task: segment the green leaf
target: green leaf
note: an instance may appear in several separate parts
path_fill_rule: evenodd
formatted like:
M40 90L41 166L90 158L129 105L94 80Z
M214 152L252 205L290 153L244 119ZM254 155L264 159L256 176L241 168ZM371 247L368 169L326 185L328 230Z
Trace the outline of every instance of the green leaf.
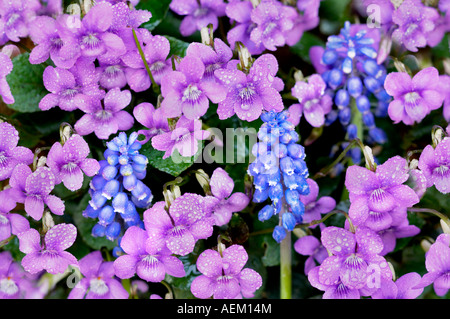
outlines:
M351 2L351 0L338 0L340 1L332 0L325 0L321 2L319 10L319 14L322 20L323 19L334 21L340 20L345 18L346 12Z
M168 11L171 0L144 0L139 2L135 9L147 10L151 12L152 16L150 20L141 26L151 31L161 23L165 17Z
M27 52L12 59L13 65L13 69L11 73L7 75L6 79L11 89L11 92L15 99L15 103L7 106L16 111L24 113L40 112L39 103L44 96L49 93L45 88L43 84L43 73L45 68L43 64L34 65L29 62L29 53Z
M161 171L169 174L175 177L179 176L181 173L193 165L201 153L202 151L202 144L203 143L199 142L199 149L197 153L192 157L184 157L179 154L176 149L170 158L162 159L165 152L154 149L151 145L151 143L144 144L139 153L146 156L149 161L149 165Z
M170 46L170 51L169 56L173 56L172 55L180 57L184 57L186 54L187 47L189 46L189 43L183 41L178 39L171 36L164 36L169 40Z

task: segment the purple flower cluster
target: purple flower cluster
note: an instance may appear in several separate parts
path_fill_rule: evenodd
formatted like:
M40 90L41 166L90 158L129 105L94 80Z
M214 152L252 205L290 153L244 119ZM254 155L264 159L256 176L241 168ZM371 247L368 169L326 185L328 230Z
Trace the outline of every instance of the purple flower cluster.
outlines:
M39 103L40 110L47 110L57 106L63 110L69 111L80 110L86 113L74 126L79 135L86 135L94 132L99 139L108 139L111 134L130 129L134 123L134 118L124 109L131 103L131 94L129 90L121 90L127 85L135 92L146 91L150 86L150 80L135 42L134 30L154 77L159 81L170 66L168 40L161 36L152 36L148 30L138 27L150 19L151 13L145 10L132 10L123 2L110 3L102 0L93 6L82 19L74 15L61 14L56 18L40 16L30 22L30 37L36 45L30 55L30 62L34 64L42 63L50 57L56 67L48 66L45 70L43 78L45 87L50 92Z
M386 260L379 254L382 250L383 246L381 238L372 231L363 227L358 227L355 233L333 226L324 229L321 234L321 241L323 245L329 252L329 255L320 265L315 267L308 272L308 278L312 286L324 292L323 299L358 299L362 296L370 296L378 287L375 278L381 282L383 280L387 281L392 279L392 273Z
M437 45L442 39L445 33L449 30L448 17L448 1L440 1L438 8L424 4L423 2L416 0L406 0L394 5L393 2L385 0L363 0L363 5L366 7L373 5L379 6L381 18L379 22L381 26L394 41L402 45L409 51L416 52L427 45L433 47ZM445 17L439 13L446 13Z
M223 0L173 0L170 4L170 9L179 15L184 16L180 26L180 31L183 36L187 36L191 35L196 31L200 30L210 24L213 26L213 30L216 30L219 24L218 18L224 16L226 5Z
M248 49L251 54L260 54L266 49L271 51L275 51L277 47L281 47L286 44L291 46L297 43L302 36L303 32L315 28L319 23L318 13L320 2L316 0L298 1L296 7L286 5L279 1L270 0L254 1L245 1L235 0L228 3L225 10L227 16L232 22L236 22L236 25L228 31L227 39L233 49L238 41L243 43Z
M69 190L75 191L82 187L83 177L83 171L87 176L92 176L96 174L100 167L99 163L95 159L87 158L90 151L88 145L80 136L75 134L70 137L63 146L57 141L50 150L46 162L47 166L39 166L33 171L29 166L33 160L33 156L30 150L22 147L15 147L22 150L21 154L28 154L29 160L17 163L17 159L22 158L18 155L16 161L7 161L14 164L9 181L10 189L11 193L16 202L24 204L26 213L35 220L40 220L43 216L45 204L51 212L57 215L63 215L65 208L64 202L58 197L51 194L55 186L62 182ZM3 122L11 129L10 125Z
M81 273L84 277L79 282L71 291L67 299L128 299L129 294L118 280L114 276L114 269L112 261L105 262L100 251L95 251L88 254L84 257L80 259L78 263Z
M381 236L384 248L379 254L384 255L395 248L396 238L409 237L413 236L419 233L420 229L414 225L410 225L407 218L407 208L411 207L419 202L419 198L412 188L404 184L409 179L407 161L399 156L394 156L381 165L378 165L375 172L365 168L356 165L350 166L347 170L345 184L349 192L350 200L349 216L353 224L357 227L365 227L377 233Z

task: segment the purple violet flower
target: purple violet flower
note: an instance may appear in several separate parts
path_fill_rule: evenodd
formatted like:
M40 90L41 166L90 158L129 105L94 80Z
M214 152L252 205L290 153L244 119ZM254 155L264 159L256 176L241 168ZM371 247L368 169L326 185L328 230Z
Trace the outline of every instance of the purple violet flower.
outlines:
M275 75L278 70L278 64L276 58L270 54L264 54L255 60L248 74L246 74L240 70L236 69L218 69L214 74L227 88L228 92L225 99L219 103L217 113L221 120L226 119L236 114L241 120L252 121L256 120L261 114L263 110L269 111L274 110L278 112L282 111L284 107L281 96L278 91L273 85L276 84Z
M21 38L27 37L29 33L28 23L36 16L36 11L40 9L41 5L38 0L0 0L0 44L3 45L9 40L15 42L19 42Z
M134 123L134 118L123 109L131 103L131 93L127 90L121 91L117 88L112 88L106 95L103 101L103 106L100 100L94 99L90 101L93 102L78 107L86 114L79 119L75 125L75 129L79 135L87 135L93 132L100 139L108 139L111 134L115 134L118 131L125 131L131 128Z
M165 277L166 273L171 276L180 278L185 276L185 272L183 264L177 257L170 255L172 254L164 245L157 241L151 241L146 231L136 226L133 226L127 229L120 242L120 246L126 254L118 257L114 262L114 267L115 275L122 279L132 278L136 273L140 278L149 282L161 282Z
M149 237L153 242L164 243L171 252L182 256L186 255L192 252L198 239L205 239L211 236L213 231L214 218L211 215L212 209L215 202L210 198L191 193L185 193L173 201L168 212L165 209L165 202L157 202L149 209L144 212L144 223Z
M427 181L427 187L435 186L437 190L444 194L450 193L450 137L445 137L441 142L440 141L434 149L431 145L426 146L419 158L419 168L423 173Z
M0 65L2 66L0 69L0 95L3 100L4 104L14 104L15 100L11 92L10 86L9 85L6 79L6 76L12 72L13 68L13 64L10 57L6 54L4 52L0 52Z
M40 298L39 294L34 295L35 289L32 280L18 263L14 261L9 251L4 251L0 253L0 299L36 299Z
M439 76L439 84L438 86L441 93L444 97L443 114L444 117L447 122L450 123L450 76L448 75L443 75Z
M297 8L300 13L293 21L293 28L285 33L286 43L287 45L292 46L296 44L302 37L304 32L316 28L319 24L319 14L320 0L307 0L305 1L297 1Z
M404 45L406 49L412 52L417 52L419 48L425 47L427 43L431 46L438 44L441 41L433 35L436 23L439 17L439 12L434 8L425 6L420 0L404 0L398 8L392 13L392 21L399 26L392 34L393 40Z
M331 255L324 260L320 266L317 266L309 271L308 278L312 286L325 292L323 296L324 299L359 299L361 295L369 295L374 292L370 281L371 271L375 268L379 270L380 279L389 280L392 278L392 273L385 259L379 255L383 248L381 238L374 232L366 228L362 227L357 228L355 233L331 225L322 231L321 242Z
M29 221L24 217L19 214L15 214L10 212L16 207L16 202L13 198L14 195L12 194L11 189L6 189L0 192L0 241L10 238L11 234L17 235L22 232L28 230L30 227Z
M30 54L29 62L33 64L40 64L46 61L50 57L57 67L65 69L71 68L75 63L80 54L75 52L70 56L61 54L61 49L64 44L60 34L64 32L70 32L67 25L69 17L68 15L60 15L56 20L48 16L39 16L30 22L30 37L36 46L35 46Z
M336 202L333 197L328 196L324 196L318 199L319 187L317 183L313 179L307 178L306 181L308 185L310 191L308 195L300 195L300 201L305 205L305 211L303 217L303 223L309 223L315 220L319 220L322 218L322 214L330 213L336 206ZM310 227L315 229L315 226Z
M44 205L46 205L54 215L63 215L65 208L64 202L59 197L50 194L55 185L55 178L49 167L39 167L33 173L27 165L20 163L14 169L10 179L10 185L13 190L16 201L24 204L26 213L35 220L39 220L42 218L44 210Z
M388 74L385 80L384 87L389 95L393 96L394 100L390 102L388 109L388 113L391 119L396 123L402 122L407 125L421 122L431 111L437 109L442 105L444 98L438 87L439 79L439 74L437 69L433 67L429 67L420 71L412 78L405 72L393 72Z
M242 246L238 245L233 245L220 252L210 249L206 250L200 254L197 260L197 268L202 274L194 279L191 285L191 291L196 298L206 299L212 297L215 299L225 299L250 298L254 297L254 293L262 286L262 278L257 272L249 268L243 268L247 262L248 258L248 254Z
M251 1L232 1L227 4L226 10L226 14L231 20L236 22L236 26L229 30L227 34L227 39L230 46L234 51L236 42L241 42L248 50L251 55L258 55L262 53L265 49L265 48L262 42L257 46L250 38L251 33L257 25L251 19L251 14L253 10L253 6Z
M213 173L210 180L210 185L212 194L217 200L217 204L214 205L213 214L215 221L215 225L220 226L227 224L230 220L233 212L239 212L249 205L250 200L246 194L240 192L232 193L234 186L234 181L223 168L216 168Z
M83 18L80 24L79 28L75 28L73 32L66 32L61 34L64 44L61 50L61 54L69 56L74 56L80 52L82 56L96 58L106 54L109 57L114 56L118 57L126 54L126 48L121 37L113 33L108 31L113 22L113 7L110 3L104 2L100 2L91 8L87 14Z
M383 281L380 288L374 293L371 296L372 299L416 299L423 292L423 288L413 288L421 281L421 277L418 273L412 272L404 275L399 278L395 281Z
M74 225L62 223L54 226L46 233L43 241L41 244L41 237L38 231L32 228L18 235L20 251L26 254L22 261L22 265L24 269L32 274L38 273L44 269L51 274L64 273L69 265L78 265L77 259L70 253L65 250L72 246L76 239L77 233L77 229Z
M100 66L99 68L100 72L99 85L106 89L110 90L114 88L118 88L120 89L124 88L127 84L127 80L125 72L126 68L127 69L125 65L117 59L118 60L105 62L100 62Z
M225 15L225 10L226 4L221 0L173 0L170 4L170 9L179 15L185 16L180 25L180 32L182 36L187 36L191 35L196 31L208 26L211 23L215 31L218 26L218 17L221 17Z
M383 256L395 250L396 244L398 238L404 238L411 237L415 236L420 233L420 228L414 225L409 224L406 210L398 211L396 214L391 214L392 222L389 228L379 231L378 234L381 238L383 242L383 249L380 253L381 256Z
M161 83L161 93L164 98L161 104L163 115L169 118L174 118L183 115L187 118L192 120L197 119L204 115L208 109L210 100L214 103L218 103L224 100L226 93L226 88L215 82L202 80L206 70L205 66L199 57L185 56L178 65L177 71L171 71L164 77Z
M298 239L294 244L294 250L298 253L305 256L310 256L305 260L304 271L305 275L308 275L309 271L315 267L316 267L316 261L320 265L328 256L327 250L320 242L316 237L312 236L303 236Z
M142 48L146 60L155 82L159 85L164 77L168 72L172 71L172 67L171 60L168 58L170 50L170 44L166 37L155 35L146 40ZM142 58L137 50L126 52L128 53L122 57L122 60L127 67L125 70L126 77L131 89L136 92L140 92L145 91L150 88L151 82Z
M144 102L134 107L133 111L133 115L138 122L148 129L140 130L139 129L138 133L144 135L145 139L139 142L142 144L146 143L155 136L158 135L169 132L170 130L168 123L167 118L163 116L160 108L156 109L154 107L151 103Z
M48 110L58 105L62 110L71 111L81 108L93 103L94 99L101 100L104 96L104 92L98 88L98 83L100 75L91 59L83 58L85 59L78 59L76 64L69 70L48 66L44 71L43 76L44 86L50 93L45 96L39 103L39 108L44 111Z
M189 45L186 51L186 56L199 57L203 63L205 67L205 72L202 78L203 81L217 81L214 75L214 71L218 69L224 68L233 56L233 53L229 46L225 44L222 40L215 37L213 47L200 43L194 42Z
M120 281L114 278L114 269L113 262L105 262L100 251L93 251L78 261L78 263L81 273L84 277L79 282L72 290L67 299L128 299L129 294L123 287Z
M17 146L19 139L19 134L17 130L10 124L6 122L2 122L0 125L0 181L10 178L13 170L19 163L23 163L29 166L33 161L34 156L30 149L21 146Z
M256 27L251 31L250 38L256 45L263 44L265 48L271 51L275 51L277 47L283 47L286 43L286 33L294 27L294 20L298 17L298 13L293 7L287 6L275 0L262 0L260 4L252 11L251 16L252 21L256 23Z
M65 187L72 191L76 191L82 187L83 179L83 172L88 176L92 177L97 174L100 169L100 166L97 160L91 158L87 158L90 152L88 145L80 135L74 134L62 145L58 142L53 145L50 150L47 157L47 164L52 170L56 178L56 184L58 184L62 181Z
M181 156L188 157L194 156L197 153L199 141L204 140L209 137L209 132L201 129L202 127L200 120L190 120L183 116L177 121L176 127L171 131L157 135L152 138L152 147L160 151L165 151L163 159L170 157L176 149L180 154Z
M439 296L445 296L450 288L448 279L450 272L450 235L445 233L438 236L435 242L431 246L425 256L425 265L428 272L422 278L420 282L415 288L423 288L433 283L435 293Z
M411 207L420 201L417 195L409 186L402 184L409 179L407 161L399 156L396 156L389 159L384 163L376 167L376 173L370 170L356 165L352 165L347 169L346 174L345 185L349 191L350 201L352 205L357 202L361 205L366 205L371 211L382 212L386 212L392 210L396 205L404 207Z
M292 95L298 99L300 103L294 104L289 107L290 121L295 125L299 124L302 113L304 114L306 120L314 127L321 127L325 122L325 115L331 111L333 103L332 99L329 95L325 93L326 85L321 76L317 74L313 74L309 78L307 83L302 81L296 82L295 86L292 89Z

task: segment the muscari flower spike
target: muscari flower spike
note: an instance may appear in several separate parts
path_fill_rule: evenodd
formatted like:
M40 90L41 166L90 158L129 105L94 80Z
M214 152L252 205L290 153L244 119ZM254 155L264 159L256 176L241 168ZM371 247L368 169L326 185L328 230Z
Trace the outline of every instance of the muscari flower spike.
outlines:
M121 132L119 135L107 143L107 149L104 153L105 160L100 161L100 169L98 174L94 176L90 184L90 189L91 199L88 206L83 213L84 217L98 218L98 223L93 227L92 232L94 236L99 237L105 236L112 241L118 239L121 234L123 227L127 228L133 226L143 227L143 223L136 208L147 208L152 200L153 196L149 187L142 182L146 175L146 168L148 160L145 156L139 153L141 145L137 139L139 133L133 132L128 138L125 132Z
M387 139L386 133L375 125L375 117L387 117L387 110L391 98L384 88L384 82L387 73L384 65L377 62L379 34L358 25L352 25L347 20L339 35L329 36L326 47L323 52L321 62L322 77L327 84L327 93L331 95L337 108L327 114L325 124L330 126L337 118L347 130L349 140L357 136L358 131L349 127L355 115L355 110L361 114L363 124L368 130L367 139L369 143L383 144ZM357 163L360 161L360 152L351 152L352 160ZM354 111L351 103L356 105ZM376 108L371 106L376 103Z
M249 167L249 173L254 179L255 191L253 197L253 202L262 203L269 198L272 202L261 209L257 217L262 221L268 220L275 214L280 213L285 202L286 210L280 215L280 224L274 229L273 238L280 243L286 235L286 231L292 231L297 223L301 221L306 207L300 200L300 195L306 195L310 192L307 180L309 172L304 160L305 155L303 146L297 144L299 137L294 129L294 125L288 121L289 115L287 111L278 112L272 111L261 114L261 118L264 122L258 133L260 142L256 144L253 150L256 160Z

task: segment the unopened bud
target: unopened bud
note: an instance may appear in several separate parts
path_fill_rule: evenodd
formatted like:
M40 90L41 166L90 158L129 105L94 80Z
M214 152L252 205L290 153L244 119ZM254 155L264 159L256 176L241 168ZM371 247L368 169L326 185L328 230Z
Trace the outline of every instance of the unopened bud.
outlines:
M425 251L423 252L428 252L428 251L433 243L428 239L423 239L420 244L422 248Z
M364 146L364 154L366 162L366 168L370 169L371 167L376 168L376 164L374 158L372 150L369 146Z
M53 227L55 226L55 223L51 214L46 210L44 213L42 218L43 232L46 233Z
M206 195L211 195L210 183L210 179L208 175L201 169L200 169L195 173L196 178L200 185L203 189Z
M45 156L41 156L41 158L40 156L37 162L36 168L42 167L45 166L47 158Z
M83 3L83 9L85 14L87 14L93 6L93 4L92 0L84 0Z
M391 51L392 43L392 39L390 36L386 36L381 39L378 52L377 59L377 64L380 64L384 62L389 55Z
M206 45L212 45L212 41L210 31L210 27L208 26L201 28L200 32L201 36L201 42Z
M260 3L260 0L250 0L250 1L252 4L255 9Z
M438 126L434 128L432 132L432 139L433 147L436 147L442 140L444 136L444 130L440 127Z
M64 145L65 143L70 137L73 133L73 128L68 124L62 124L60 128L60 134L61 144Z
M404 0L391 0L391 2L393 5L396 10L401 4L402 4Z
M11 59L15 57L16 56L20 55L20 51L18 47L15 45L6 45L2 48L1 52L5 54L11 58Z
M397 71L400 72L408 73L406 68L405 64L401 62L397 59L394 59L394 65Z
M389 262L387 262L390 269L392 273L392 280L395 281L396 279L396 275L395 270L391 262L387 261Z
M410 170L417 169L418 167L419 161L416 159L412 159L409 164L409 168Z
M296 72L295 70L294 76L295 82L300 82L305 80L304 76L301 70L297 70Z
M450 58L447 58L443 60L443 65L445 73L445 74L450 75ZM449 44L449 49L450 47L450 42Z
M244 69L248 69L250 66L251 60L252 58L250 53L247 48L243 45L242 44L238 46L238 52L240 60L241 67Z
M448 222L443 220L442 218L440 221L441 227L444 233L449 234L450 234L450 226Z

